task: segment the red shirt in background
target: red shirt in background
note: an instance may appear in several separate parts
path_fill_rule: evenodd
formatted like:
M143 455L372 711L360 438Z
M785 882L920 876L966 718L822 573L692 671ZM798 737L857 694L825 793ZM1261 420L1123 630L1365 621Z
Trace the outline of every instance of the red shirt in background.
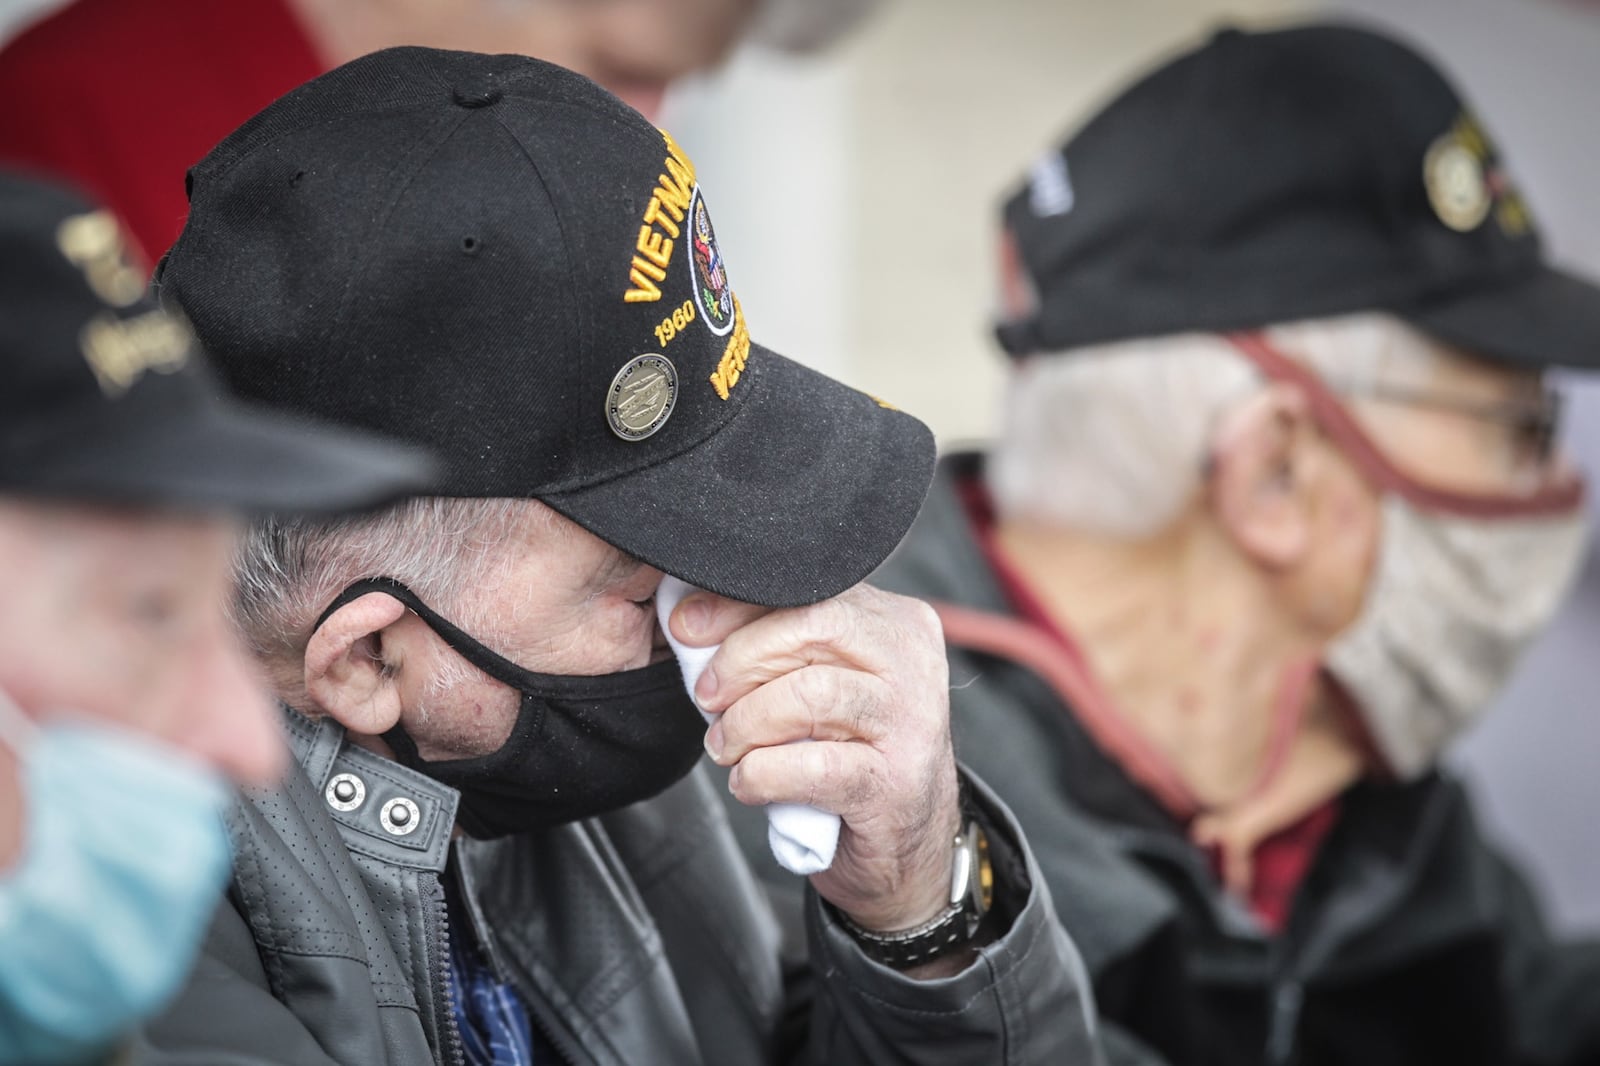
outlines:
M178 237L187 214L185 172L227 134L278 96L323 72L323 63L284 0L77 0L23 32L0 52L0 164L64 178L119 213L152 262Z

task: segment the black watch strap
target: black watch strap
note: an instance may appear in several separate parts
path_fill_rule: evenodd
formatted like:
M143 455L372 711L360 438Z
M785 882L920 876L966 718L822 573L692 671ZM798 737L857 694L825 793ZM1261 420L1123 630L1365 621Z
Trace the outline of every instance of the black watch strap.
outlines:
M926 963L966 947L975 937L992 900L993 878L986 835L976 820L969 820L953 844L955 858L949 904L941 913L922 925L894 932L877 932L866 930L835 910L838 920L867 956L892 968L905 969Z

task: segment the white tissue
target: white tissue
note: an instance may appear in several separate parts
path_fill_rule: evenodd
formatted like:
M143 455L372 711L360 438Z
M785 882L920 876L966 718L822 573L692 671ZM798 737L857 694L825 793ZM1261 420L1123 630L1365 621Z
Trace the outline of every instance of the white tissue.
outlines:
M779 864L796 874L809 875L828 869L834 857L840 829L839 815L811 807L794 804L772 804L767 807L769 823L769 843ZM658 615L663 631L678 660L685 684L692 698L699 677L719 647L690 647L683 645L672 636L668 623L669 616L677 605L696 588L668 575L663 580L656 594ZM700 708L709 726L714 717Z

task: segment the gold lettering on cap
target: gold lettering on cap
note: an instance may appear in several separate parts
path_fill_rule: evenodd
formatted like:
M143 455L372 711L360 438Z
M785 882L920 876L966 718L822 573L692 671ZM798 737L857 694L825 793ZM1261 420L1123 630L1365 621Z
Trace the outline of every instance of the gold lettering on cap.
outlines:
M110 211L100 210L65 218L56 229L56 243L62 254L83 272L90 287L101 299L115 307L127 307L137 302L146 290L143 275L127 262L121 228Z
M85 326L80 335L82 350L104 393L112 397L119 396L135 383L144 372L172 373L183 366L187 359L192 339L186 324L179 318L158 310L122 320L109 313L98 315Z
M719 363L709 380L720 399L727 400L733 387L738 383L747 364L750 350L750 338L738 298L734 297L735 324Z
M661 133L668 151L664 161L665 173L659 174L657 184L645 209L629 272L631 287L622 295L626 303L651 302L661 299L659 283L664 281L696 181L696 173L692 162L664 129Z

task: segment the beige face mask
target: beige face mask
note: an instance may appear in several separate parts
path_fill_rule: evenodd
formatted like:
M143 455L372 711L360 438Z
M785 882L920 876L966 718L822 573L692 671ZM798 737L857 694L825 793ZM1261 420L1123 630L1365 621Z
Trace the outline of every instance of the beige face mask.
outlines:
M1478 719L1509 677L1523 651L1555 615L1576 576L1588 542L1587 516L1581 508L1565 514L1512 518L1468 518L1425 512L1392 493L1385 499L1379 555L1361 617L1327 647L1323 664L1355 700L1374 741L1396 776L1412 779L1433 765L1448 744Z
M1509 677L1523 651L1553 617L1568 592L1584 556L1588 538L1584 482L1571 471L1526 496L1473 495L1423 485L1392 463L1335 395L1308 369L1274 350L1260 334L1234 334L1229 339L1268 379L1299 385L1321 430L1383 495L1382 525L1378 557L1360 617L1324 650L1323 666L1353 698L1379 752L1400 779L1415 778L1434 764L1448 743L1478 719Z

